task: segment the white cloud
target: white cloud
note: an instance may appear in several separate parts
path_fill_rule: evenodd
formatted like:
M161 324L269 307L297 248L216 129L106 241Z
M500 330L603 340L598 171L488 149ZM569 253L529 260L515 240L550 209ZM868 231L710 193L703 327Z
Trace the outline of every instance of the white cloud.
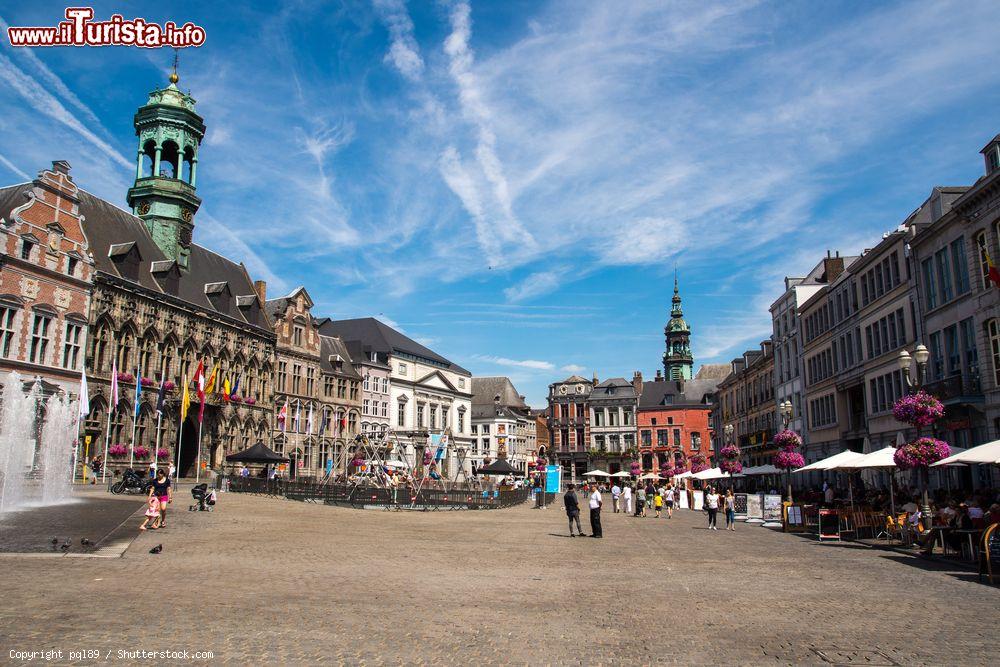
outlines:
M557 289L561 281L561 272L555 271L541 271L529 275L519 283L503 291L509 301L516 302L542 295Z
M0 154L0 164L2 164L15 174L26 181L32 180L32 178L25 172L19 168L4 156Z
M424 64L414 34L414 25L407 12L404 0L373 0L373 4L390 33L390 48L384 59L392 63L399 72L412 81L419 80L424 70Z
M586 369L585 367L575 364L568 364L561 367L560 370L567 372L574 373L580 373L585 371Z
M555 365L551 362L531 359L519 360L496 356L478 355L473 355L474 359L502 366L514 367L538 370L551 370L555 369Z

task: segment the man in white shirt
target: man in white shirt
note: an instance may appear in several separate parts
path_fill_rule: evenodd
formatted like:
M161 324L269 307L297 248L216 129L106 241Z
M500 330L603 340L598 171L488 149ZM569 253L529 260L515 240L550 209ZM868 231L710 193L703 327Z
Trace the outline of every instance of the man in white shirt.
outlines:
M827 485L824 483L825 488L824 491L824 500L827 505L832 505L834 500L834 490L832 486Z
M619 501L621 493L621 489L615 481L611 491L613 499L613 512L618 514L619 510Z
M602 503L602 496L596 484L591 484L591 493L589 498L590 516L590 523L592 530L592 538L603 538L600 514Z
M623 499L624 511L627 515L631 515L632 511L632 489L627 483L623 491Z

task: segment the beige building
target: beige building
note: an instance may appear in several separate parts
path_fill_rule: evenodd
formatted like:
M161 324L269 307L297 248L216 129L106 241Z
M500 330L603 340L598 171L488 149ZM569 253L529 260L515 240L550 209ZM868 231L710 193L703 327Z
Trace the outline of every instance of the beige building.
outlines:
M712 416L711 421L723 430L726 425L733 425L733 437L741 449L745 463L752 466L770 463L774 452L773 440L776 430L777 417L774 396L774 359L771 340L764 340L759 350L748 350L740 357L731 361L731 373L716 386L714 412L718 411L718 417Z

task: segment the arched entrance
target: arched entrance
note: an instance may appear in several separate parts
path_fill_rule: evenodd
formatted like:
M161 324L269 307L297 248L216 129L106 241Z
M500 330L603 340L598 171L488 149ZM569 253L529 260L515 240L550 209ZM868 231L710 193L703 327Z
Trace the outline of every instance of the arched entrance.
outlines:
M182 424L181 431L183 438L180 442L179 459L177 466L180 477L194 476L195 471L195 462L197 458L198 436L198 426L195 417L190 417Z

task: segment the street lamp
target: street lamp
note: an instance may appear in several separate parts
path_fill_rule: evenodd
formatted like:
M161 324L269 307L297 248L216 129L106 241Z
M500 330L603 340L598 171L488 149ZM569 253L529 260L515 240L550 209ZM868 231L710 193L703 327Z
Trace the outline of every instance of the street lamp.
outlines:
M924 383L926 376L926 370L930 355L928 349L922 344L918 344L915 348L912 356L904 349L900 351L897 361L907 385L912 392L919 391ZM930 530L933 524L929 500L929 470L923 466L922 473L922 486L921 517L925 529ZM911 378L911 361L915 361L917 366L916 379ZM917 425L917 435L919 439L921 429Z
M793 417L793 406L790 400L786 398L779 405L779 414L782 420L784 430L788 429ZM787 498L790 503L792 499L791 469L786 470L787 492Z

